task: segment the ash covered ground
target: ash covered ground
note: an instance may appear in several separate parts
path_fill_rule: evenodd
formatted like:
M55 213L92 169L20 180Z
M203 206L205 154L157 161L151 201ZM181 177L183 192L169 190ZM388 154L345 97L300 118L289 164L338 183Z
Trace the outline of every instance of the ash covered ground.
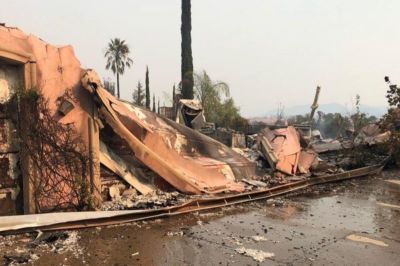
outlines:
M12 236L4 236L0 238L0 255L4 264L53 265L400 265L400 210L392 206L400 205L400 185L386 180L400 180L400 171L385 171L382 175L315 187L286 197L235 206L217 211L197 213L160 220L155 220L123 225L64 232L44 233L37 237L37 233Z

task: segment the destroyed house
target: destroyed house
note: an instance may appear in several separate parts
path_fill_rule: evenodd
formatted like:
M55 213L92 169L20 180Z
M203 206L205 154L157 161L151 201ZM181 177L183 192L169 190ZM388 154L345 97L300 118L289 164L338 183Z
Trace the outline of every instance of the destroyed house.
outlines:
M229 192L236 193L244 190L241 179L255 176L255 165L226 146L192 129L157 114L116 98L105 90L100 79L93 70L82 69L71 46L53 46L34 36L26 34L16 28L0 26L0 215L43 212L80 206L82 199L96 209L108 198L110 186L120 183L139 194L153 193L157 190L176 191L188 194L213 194Z

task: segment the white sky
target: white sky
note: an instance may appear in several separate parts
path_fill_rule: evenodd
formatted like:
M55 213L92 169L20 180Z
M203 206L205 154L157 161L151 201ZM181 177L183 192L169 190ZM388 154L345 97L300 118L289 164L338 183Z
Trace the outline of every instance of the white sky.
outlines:
M316 85L322 85L320 103L335 103L348 104L357 93L361 95L361 103L371 105L385 105L386 85L382 78L388 74L394 82L400 82L400 1L392 0L325 0L241 0L192 0L192 33L194 65L196 70L205 69L213 79L227 82L231 88L231 93L245 116L256 116L276 108L280 101L286 106L311 103ZM59 1L53 0L2 0L0 11L0 21L34 34L53 44L71 44L84 67L94 68L104 77L113 77L112 73L105 70L104 50L110 38L119 37L126 40L130 45L135 63L132 69L127 70L121 81L122 97L129 100L138 80L144 81L145 67L149 64L151 92L162 98L163 90L171 94L173 82L179 83L180 74L180 0L116 0L110 1L80 0Z

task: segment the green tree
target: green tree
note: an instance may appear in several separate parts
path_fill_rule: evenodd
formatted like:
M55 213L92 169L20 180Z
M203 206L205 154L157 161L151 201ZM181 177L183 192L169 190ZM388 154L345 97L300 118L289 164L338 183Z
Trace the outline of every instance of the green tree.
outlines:
M360 108L361 106L361 99L360 95L357 94L355 99L356 99L355 107L356 111L355 113L350 116L352 122L354 127L354 137L356 137L362 128L368 124L374 122L375 117L372 116L368 117L366 113L361 112Z
M241 117L239 108L235 104L233 98L229 97L229 87L227 83L220 81L213 81L205 70L200 73L195 73L195 83L194 90L196 98L201 102L207 122L214 122L217 126L237 129L241 129L248 124L247 120Z
M156 105L155 100L155 96L153 93L153 109L152 110L155 114L156 110Z
M240 115L240 110L235 104L233 98L229 97L231 98L228 98L224 101L219 109L218 116L215 118L217 119L215 123L220 126L233 129L240 131L243 131L244 129L248 124L248 120L244 118Z
M138 81L137 87L134 91L132 96L133 98L134 103L139 106L143 106L144 96L142 88L143 87L140 81Z
M310 118L310 114L305 114L307 115L297 115L291 116L287 119L288 125L292 125L305 124L309 122Z
M111 94L114 96L115 96L115 83L110 81L109 79L103 79L104 88Z
M181 3L181 73L182 95L183 99L193 99L194 97L193 86L194 82L193 75L193 63L191 41L191 31L192 27L191 22L191 0L182 0Z
M149 72L148 67L147 65L146 70L145 84L146 102L146 108L150 110L150 96L149 79Z
M228 84L224 82L218 81L213 81L209 76L206 71L202 70L204 71L195 74L195 84L194 89L196 97L200 102L202 104L205 115L207 121L213 122L217 120L218 112L216 112L221 106L222 97L229 97L229 93L230 93Z
M129 67L133 64L133 60L129 57L130 51L129 46L125 42L125 40L120 40L119 38L115 38L110 40L106 51L104 56L107 60L106 69L111 69L114 74L116 75L117 79L117 97L120 98L120 84L119 79L120 75L123 75L125 71L125 67Z
M175 113L176 110L176 88L174 83L173 87L172 100L172 106Z
M328 114L324 114L323 118L320 122L318 126L318 128L324 138L336 138L343 137L347 135L347 130L352 128L352 123L351 118L347 116L343 116L342 114L338 113L326 113Z

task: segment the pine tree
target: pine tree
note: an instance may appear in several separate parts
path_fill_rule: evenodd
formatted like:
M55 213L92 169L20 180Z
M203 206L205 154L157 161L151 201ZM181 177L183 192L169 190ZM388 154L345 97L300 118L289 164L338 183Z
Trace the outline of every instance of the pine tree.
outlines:
M158 114L160 114L160 100L158 98Z
M175 111L176 105L176 92L175 83L173 86L172 101L172 106L174 111Z
M191 41L191 0L182 0L181 3L181 72L182 94L183 99L193 99L194 95L193 88L194 83L193 74L193 63Z
M149 73L148 66L146 66L146 70L145 85L146 101L145 100L146 104L146 108L150 110L150 96L149 79Z
M134 91L132 97L133 95L133 100L135 104L139 106L143 106L144 96L142 89L142 85L140 81L138 81L137 87Z
M114 96L115 96L115 83L110 81L109 79L103 79L104 88L111 94Z
M156 110L156 105L155 100L155 96L153 93L153 109L152 110L155 114Z

